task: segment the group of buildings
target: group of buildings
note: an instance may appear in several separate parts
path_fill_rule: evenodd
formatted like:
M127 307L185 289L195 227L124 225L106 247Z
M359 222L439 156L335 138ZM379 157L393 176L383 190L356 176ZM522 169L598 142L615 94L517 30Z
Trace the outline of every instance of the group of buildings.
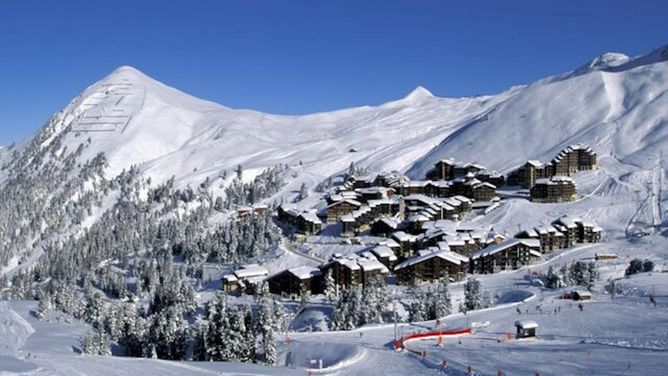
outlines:
M346 255L334 255L331 259L317 267L303 266L284 270L271 276L264 268L255 265L247 266L223 277L223 284L228 292L252 293L255 288L249 287L265 281L272 293L293 298L308 294L318 294L324 292L328 277L338 291L361 288L372 279L386 281L391 274L395 275L398 284L417 284L435 282L446 276L453 281L463 280L468 273L484 274L516 269L530 264L551 251L571 247L578 243L593 243L601 241L602 230L595 224L577 217L564 216L555 220L549 225L543 225L524 230L510 238L495 232L490 228L473 228L455 225L452 221L432 221L425 224L419 233L395 232L374 246L370 246L358 253Z
M450 280L461 280L469 273L492 273L528 265L542 255L554 250L571 247L577 244L601 241L601 229L594 224L575 217L561 217L550 224L524 230L510 238L496 232L491 228L469 228L456 224L481 202L488 205L498 200L496 187L504 184L517 185L530 190L531 200L537 202L562 202L576 200L577 192L570 176L577 172L596 169L596 154L587 146L573 145L564 149L549 163L529 161L507 176L489 172L478 164L458 163L451 159L438 161L425 180L411 180L400 174L382 174L372 177L351 177L327 196L326 205L318 209L300 210L293 204L283 204L277 208L278 219L303 235L319 234L324 225L340 225L341 236L368 234L381 237L383 240L359 253L350 255L336 255L318 267L302 266L271 275L253 266L243 268L222 278L227 291L253 291L247 287L262 281L267 282L272 293L288 296L323 293L326 283L333 283L337 289L361 288L373 277L384 281L393 273L398 284L433 282L447 275Z
M400 174L382 174L371 177L351 177L327 197L327 206L318 210L298 211L292 204L284 204L278 210L279 219L294 226L297 233L308 235L316 234L321 231L324 223L329 224L340 223L342 235L354 235L370 230L376 233L386 233L395 231L402 226L419 227L422 222L444 219L459 220L470 211L474 203L488 203L498 200L497 187L505 184L517 185L529 190L530 200L540 203L557 203L577 200L577 191L571 176L580 171L597 169L597 155L589 146L578 144L566 147L549 164L533 160L528 161L505 177L495 172L490 172L483 166L473 163L459 163L451 159L439 160L427 174L427 180L411 180Z
M576 188L570 176L580 171L593 170L597 168L597 155L588 145L576 144L567 147L548 163L543 163L536 160L530 160L509 174L506 181L510 185L517 185L530 190L531 200L537 202L563 202L572 201L577 198Z

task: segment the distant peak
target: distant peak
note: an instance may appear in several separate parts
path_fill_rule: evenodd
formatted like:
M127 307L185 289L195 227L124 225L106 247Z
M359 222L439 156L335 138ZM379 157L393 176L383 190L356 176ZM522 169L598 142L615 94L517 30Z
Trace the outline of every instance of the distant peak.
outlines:
M621 53L608 52L602 54L591 61L588 65L588 69L596 69L612 67L618 66L628 62L630 59L630 57L626 55Z
M430 91L425 88L421 86L418 86L409 94L403 99L412 101L427 98L433 98L434 96Z
M116 80L120 80L118 79L130 81L144 80L148 78L144 73L137 69L128 65L124 65L117 68L107 76L107 79Z

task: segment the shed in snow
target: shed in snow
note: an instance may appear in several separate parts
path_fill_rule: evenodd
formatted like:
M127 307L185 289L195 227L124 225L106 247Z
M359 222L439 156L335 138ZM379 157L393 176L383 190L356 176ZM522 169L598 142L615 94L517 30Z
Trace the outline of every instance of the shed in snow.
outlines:
M591 300L592 296L591 292L583 290L573 290L568 294L570 299L578 301L585 300Z
M517 330L516 338L536 338L536 331L539 325L535 321L531 320L519 320L515 322L515 326Z

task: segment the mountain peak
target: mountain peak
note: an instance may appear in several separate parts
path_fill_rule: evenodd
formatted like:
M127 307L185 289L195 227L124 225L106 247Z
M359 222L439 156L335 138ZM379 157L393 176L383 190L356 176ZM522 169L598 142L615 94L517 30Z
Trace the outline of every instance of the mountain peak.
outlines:
M624 54L620 53L611 52L607 52L600 55L588 63L588 68L592 69L596 69L612 67L618 66L623 64L629 61L630 57Z
M412 92L407 95L404 99L410 101L419 100L427 98L433 98L434 96L431 92L422 86L417 86Z
M131 66L127 65L124 65L117 68L113 71L107 76L106 80L125 81L144 81L150 78L145 74L139 70Z

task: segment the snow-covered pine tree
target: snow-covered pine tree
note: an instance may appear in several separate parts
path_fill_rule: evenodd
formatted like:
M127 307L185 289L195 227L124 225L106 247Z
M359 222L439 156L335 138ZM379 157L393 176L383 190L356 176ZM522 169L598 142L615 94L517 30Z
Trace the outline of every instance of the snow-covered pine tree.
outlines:
M275 345L275 341L282 324L281 307L269 297L268 286L264 282L260 287L256 298L255 311L253 317L254 321L253 325L255 330L256 336L260 338L262 353L256 352L256 358L261 360L268 364L275 364L278 355Z
M449 280L447 274L441 278L435 294L434 293L435 300L434 307L435 315L435 319L441 318L448 315L452 312L452 306L451 299L448 286Z
M41 321L46 319L48 314L48 312L51 307L50 297L47 293L42 293L39 299L36 314L37 319Z
M480 282L474 277L470 277L465 284L465 292L464 307L466 312L483 308L483 306Z
M359 306L358 321L358 325L362 325L383 322L383 315L387 308L387 303L388 301L385 287L383 283L376 278L372 278L367 283L363 290Z
M328 301L331 303L338 298L338 286L337 286L333 276L333 269L329 268L325 274L324 283L324 294Z

